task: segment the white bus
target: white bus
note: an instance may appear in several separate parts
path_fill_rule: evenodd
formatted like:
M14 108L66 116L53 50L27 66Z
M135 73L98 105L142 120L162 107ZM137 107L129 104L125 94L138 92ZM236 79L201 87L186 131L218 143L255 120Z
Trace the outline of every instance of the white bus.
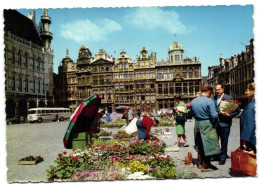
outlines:
M41 107L43 108L33 108L28 110L28 114L27 118L29 122L37 122L41 123L43 121L49 120L54 121L58 121L56 120L63 121L65 120L63 119L69 119L71 116L71 110L68 108L47 108Z

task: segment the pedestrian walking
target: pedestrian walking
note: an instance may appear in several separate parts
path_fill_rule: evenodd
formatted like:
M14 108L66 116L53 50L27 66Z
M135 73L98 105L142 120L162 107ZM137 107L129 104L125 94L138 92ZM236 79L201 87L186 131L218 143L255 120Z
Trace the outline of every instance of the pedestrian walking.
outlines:
M156 119L154 119L154 120L149 117L148 117L147 113L142 113L142 121L141 119L137 120L136 125L137 125L138 133L138 138L140 139L149 140L150 138L150 131L152 126L158 126L156 125L160 122Z
M108 109L106 113L106 122L110 122L111 120L111 116L110 118L111 113L112 112Z
M221 152L219 155L215 156L215 160L219 160L219 165L224 165L228 156L227 154L228 148L228 140L232 123L232 119L240 113L240 109L239 107L233 112L229 114L229 113L224 112L220 112L220 108L219 108L222 101L223 100L230 100L234 99L230 96L224 93L224 89L222 85L218 84L215 87L215 93L214 100L216 108L218 115L218 122L216 126L217 133L219 140L220 138L221 146Z
M206 86L202 88L202 92L200 96L196 98L191 101L191 112L195 119L194 133L195 139L195 145L196 147L198 152L197 167L201 169L202 172L209 172L213 170L211 164L210 159L210 155L220 154L220 148L216 131L214 128L214 123L216 123L218 116L213 100L211 98L213 90L213 88L209 86Z
M256 154L256 133L255 114L255 83L252 83L248 85L248 88L246 92L245 91L246 96L250 101L246 107L241 115L240 120L240 133L241 147L246 150L249 151L254 151Z
M182 137L185 143L183 147L188 147L189 145L186 138L185 133L185 129L186 115L188 112L186 105L182 100L181 95L176 95L175 98L176 106L173 108L175 116L176 124L176 128L177 140L176 147L179 147L179 144Z

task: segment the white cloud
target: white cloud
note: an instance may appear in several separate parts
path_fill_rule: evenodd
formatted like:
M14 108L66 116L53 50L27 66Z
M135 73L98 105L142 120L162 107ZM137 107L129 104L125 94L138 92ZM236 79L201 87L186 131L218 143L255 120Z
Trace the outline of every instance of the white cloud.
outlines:
M108 40L107 35L113 32L121 30L122 28L118 23L112 20L105 18L94 23L87 19L85 20L76 20L72 22L68 23L64 25L61 25L61 29L60 34L66 39L73 40L79 43L81 43L85 41L101 41Z
M179 14L174 11L165 11L158 7L150 7L148 8L136 8L135 11L130 12L129 14L125 16L125 21L131 25L140 28L147 29L151 29L160 28L165 30L170 33L175 34L173 33L183 34L191 32L194 28L188 27L182 23L179 19Z

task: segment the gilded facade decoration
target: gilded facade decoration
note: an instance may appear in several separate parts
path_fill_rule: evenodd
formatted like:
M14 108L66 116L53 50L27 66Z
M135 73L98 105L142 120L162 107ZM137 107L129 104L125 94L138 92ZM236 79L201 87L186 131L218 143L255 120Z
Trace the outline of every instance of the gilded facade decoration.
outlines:
M160 109L174 106L174 96L177 94L181 94L185 102L189 102L195 97L195 93L201 90L201 65L199 57L193 57L192 59L183 57L184 51L184 47L175 40L168 50L168 60L157 62L156 53L151 52L150 55L147 50L143 47L136 59L134 63L127 55L126 51L123 49L117 59L110 56L102 49L100 49L93 59L90 51L86 46L82 46L79 50L79 55L76 63L70 60L76 70L66 71L62 73L59 69L59 74L55 77L57 79L64 75L65 76L72 75L76 76L76 85L74 85L75 91L74 99L68 103L69 99L64 99L63 104L67 107L73 106L73 102L75 104L79 103L84 99L95 93L101 94L103 96L102 103L102 107L108 109L112 110L112 108L121 105L127 105L132 107L136 110L153 112ZM68 88L59 88L61 94L67 94ZM63 58L63 60L60 67L62 68L65 63ZM61 96L63 95L55 94Z

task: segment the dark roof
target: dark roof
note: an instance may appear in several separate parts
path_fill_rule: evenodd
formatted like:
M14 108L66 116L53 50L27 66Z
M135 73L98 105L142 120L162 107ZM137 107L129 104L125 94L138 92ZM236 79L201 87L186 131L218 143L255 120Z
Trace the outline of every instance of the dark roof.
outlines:
M4 27L4 32L9 31L15 35L16 35L27 40L31 41L36 44L40 46L43 46L42 40L41 39L32 20L23 15L17 11L15 10L9 9L5 9L4 12L4 17L5 23L4 21L5 26Z

